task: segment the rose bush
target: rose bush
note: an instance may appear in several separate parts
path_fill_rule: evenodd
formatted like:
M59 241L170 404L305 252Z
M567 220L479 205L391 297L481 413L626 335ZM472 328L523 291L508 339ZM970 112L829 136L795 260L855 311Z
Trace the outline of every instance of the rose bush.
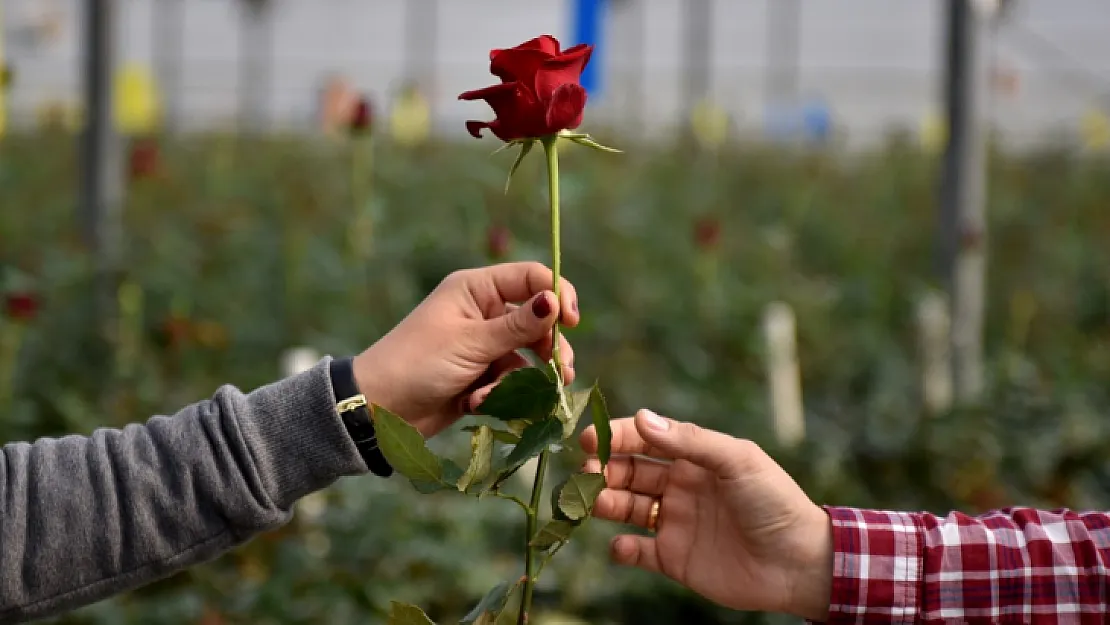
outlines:
M841 152L808 154L750 145L729 146L710 169L661 144L626 158L602 158L582 149L562 155L564 267L582 296L583 323L573 332L580 380L602 376L614 417L647 406L756 440L781 461L816 500L883 508L975 511L998 500L1077 508L1106 505L1105 471L1110 343L1109 162L1057 152L992 157L991 266L988 348L994 392L981 413L925 418L919 409L912 295L932 274L935 159L902 145L847 159ZM88 327L77 233L72 207L80 172L69 134L13 134L0 141L0 206L27 208L0 212L0 292L36 292L41 304L23 348L15 405L0 424L0 440L11 441L136 422L204 396L226 381L251 389L281 375L280 357L290 345L307 344L325 353L346 353L381 337L452 270L486 264L486 227L503 224L514 239L507 260L546 260L549 231L542 165L522 167L508 196L496 188L504 166L482 142L459 131L460 141L435 142L425 151L392 151L375 169L381 242L370 264L346 265L339 252L348 233L350 180L346 150L324 152L294 137L250 138L249 149L232 152L232 137L186 135L165 141L163 175L128 192L125 216L127 275L143 287L142 360L121 401L106 414L90 371L98 360L83 348ZM294 524L189 573L61 619L56 625L288 624L383 625L391 598L418 604L438 623L456 623L487 588L519 572L523 523L516 507L458 495L422 496L394 480L349 480L328 491L328 511L316 522L298 512ZM567 624L556 612L593 624L694 623L705 625L770 625L791 621L713 608L663 580L607 564L608 524L589 522L546 568L536 594L533 625ZM796 309L810 442L795 450L777 449L768 424L759 312L773 298L788 301ZM690 276L702 255L690 230L703 214L720 219L718 291L704 322L689 298L702 288ZM230 345L215 349L194 338L170 350L156 342L162 322L175 311L193 323L217 322L227 328ZM428 442L434 451L465 461L468 432L448 432ZM572 454L559 454L549 473L553 487L579 466ZM7 267L24 270L34 282L4 281Z

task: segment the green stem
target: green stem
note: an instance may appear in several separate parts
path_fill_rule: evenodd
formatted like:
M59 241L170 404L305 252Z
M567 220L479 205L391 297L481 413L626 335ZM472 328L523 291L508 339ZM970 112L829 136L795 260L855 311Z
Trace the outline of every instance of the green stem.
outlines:
M550 451L545 449L540 455L532 492L528 514L526 557L526 578L524 584L524 591L518 625L525 625L531 606L534 587L538 574L535 567L536 561L535 548L530 545L537 532L538 514L543 484L550 456Z
M372 137L357 136L352 138L350 164L352 209L354 217L353 224L349 232L349 243L354 263L358 263L367 253L373 234L373 225L369 207L371 181L370 174L373 155Z
M530 505L517 497L509 494L502 493L498 491L493 491L493 495L499 498L512 501L518 505L526 514L530 514L532 509L528 506Z
M537 533L537 516L539 508L542 488L550 458L550 451L546 448L540 454L530 502L527 527L526 575L518 625L525 625L531 608L534 586L538 576L536 568L536 554L531 542ZM541 139L545 152L548 176L551 228L551 241L553 288L557 301L560 301L561 262L560 247L560 219L559 174L557 145L558 137L553 135ZM557 371L561 371L560 342L560 328L557 320L552 331L553 349L553 360ZM560 386L562 377L561 372L558 377Z

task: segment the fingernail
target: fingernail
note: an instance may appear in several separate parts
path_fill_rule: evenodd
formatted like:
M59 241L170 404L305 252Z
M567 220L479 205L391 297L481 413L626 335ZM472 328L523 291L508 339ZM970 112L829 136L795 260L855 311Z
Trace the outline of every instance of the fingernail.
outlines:
M532 311L537 318L544 319L551 314L551 305L545 294L542 294L534 300L532 307Z
M577 314L578 312L578 303L577 299L573 299L575 300L572 300L570 308L573 313Z
M669 430L670 424L668 420L647 409L642 409L647 426L655 431L662 432Z

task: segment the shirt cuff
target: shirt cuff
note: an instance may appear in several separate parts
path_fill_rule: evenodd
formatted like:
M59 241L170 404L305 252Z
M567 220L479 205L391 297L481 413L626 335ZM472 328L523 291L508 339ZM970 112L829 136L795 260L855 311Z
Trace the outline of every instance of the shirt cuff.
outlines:
M834 553L833 575L828 624L852 623L877 624L915 624L921 612L921 595L924 547L923 530L915 515L907 513L864 510L844 507L823 506L831 521Z
M365 474L368 470L336 409L336 401L329 374L330 357L325 357L308 370L254 390L246 396L249 408L241 417L241 426L254 451L265 484L275 504L282 509L291 507L295 501L308 494L327 487L340 477Z

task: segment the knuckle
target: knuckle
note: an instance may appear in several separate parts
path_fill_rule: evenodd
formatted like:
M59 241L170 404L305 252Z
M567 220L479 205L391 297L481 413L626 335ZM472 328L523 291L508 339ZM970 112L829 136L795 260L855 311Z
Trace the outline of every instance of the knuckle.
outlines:
M735 438L734 443L736 451L734 462L743 470L753 470L759 467L766 454L759 444L749 439Z
M446 285L456 285L465 283L471 270L463 269L459 269L451 272L443 279L442 283Z
M749 439L739 438L735 439L738 451L744 455L755 458L765 453L759 444Z
M504 316L506 326L510 334L516 337L522 338L526 338L528 334L528 326L523 322L521 314L510 314Z
M689 422L680 422L677 426L679 435L691 445L698 445L704 442L705 434L699 427Z
M621 508L622 508L621 515L621 519L626 523L634 524L636 509L635 502L629 493L628 496L622 497Z

